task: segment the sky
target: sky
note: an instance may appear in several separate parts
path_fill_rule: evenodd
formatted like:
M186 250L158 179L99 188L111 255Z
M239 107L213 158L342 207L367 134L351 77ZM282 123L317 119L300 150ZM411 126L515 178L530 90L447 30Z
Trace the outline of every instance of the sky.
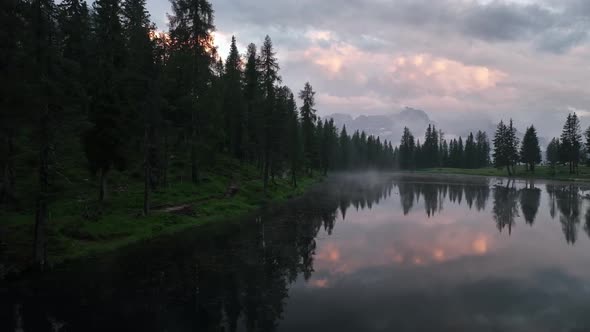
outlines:
M426 111L433 121L452 126L477 128L512 117L522 133L527 125L534 124L543 137L558 136L568 113L574 111L581 117L583 129L590 125L590 0L584 0L263 0L213 0L216 30L215 35L220 54L225 57L232 34L236 36L240 52L244 53L249 43L261 44L265 35L271 35L278 55L283 83L298 92L308 80L317 92L317 109L320 117L341 112L355 116L397 113L406 106ZM167 0L148 0L148 9L160 30L167 30L166 13L171 11Z

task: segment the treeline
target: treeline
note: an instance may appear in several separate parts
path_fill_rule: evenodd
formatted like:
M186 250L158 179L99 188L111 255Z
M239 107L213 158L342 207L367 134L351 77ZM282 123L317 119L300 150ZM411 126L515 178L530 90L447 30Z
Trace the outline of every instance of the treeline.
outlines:
M413 135L407 127L404 130L399 147L394 148L394 163L401 169L433 168L436 167L467 168L471 169L485 167L490 164L490 142L485 132L479 131L476 134L470 133L464 142L462 137L445 140L443 131L438 131L434 125L429 125L426 131L423 143L415 139Z
M231 155L244 163L257 164L265 190L275 178L289 176L294 187L300 174L334 169L391 168L393 164L393 148L390 142L358 132L348 135L344 129L339 133L332 121L318 119L315 107L315 93L308 82L298 94L282 84L276 52L270 37L266 37L261 47L249 43L245 54L241 54L233 37L228 59L221 60L213 43L214 11L208 0L172 0L168 33L158 32L147 11L145 0L98 0L90 7L82 0L63 0L57 4L52 0L5 0L0 4L1 36L0 82L2 91L0 118L2 184L0 188L0 203L13 205L18 197L16 169L24 166L16 162L17 151L30 148L39 155L26 165L36 169L39 178L36 197L35 260L43 266L45 259L45 238L50 201L60 193L51 181L63 170L65 159L80 159L96 177L99 203L106 200L109 177L113 172L140 168L145 186L143 214L150 212L150 191L167 184L171 162L188 166L183 168L193 183L200 183L204 166L215 165L216 154Z
M521 142L518 136L512 120L507 123L501 120L497 126L491 145L486 132L478 131L475 135L471 132L464 142L462 138L446 140L442 131L438 131L434 125L429 125L426 131L423 144L413 136L409 129L405 127L399 146L394 149L394 164L401 169L410 169L441 167L475 169L492 165L497 168L505 168L509 176L515 175L515 166L520 164L525 166L526 171L534 173L535 167L543 161L541 149L536 128L532 125L527 128ZM546 162L554 172L557 165L567 165L571 174L578 173L580 163L590 164L590 127L582 134L579 119L575 113L568 114L560 138L553 138L546 148ZM584 135L586 142L581 142Z
M508 126L502 121L498 124L494 139L494 150L493 157L494 165L498 168L506 168L509 176L515 173L514 166L520 163L526 165L526 170L534 173L536 165L542 163L542 155L536 128L532 125L526 129L522 142L519 141L511 119ZM560 138L553 138L546 148L546 162L551 168L554 174L556 166L561 165L567 165L569 169L569 174L578 174L580 162L588 164L588 154L590 154L590 126L584 133L587 142L582 142L582 135L580 122L575 112L568 114Z

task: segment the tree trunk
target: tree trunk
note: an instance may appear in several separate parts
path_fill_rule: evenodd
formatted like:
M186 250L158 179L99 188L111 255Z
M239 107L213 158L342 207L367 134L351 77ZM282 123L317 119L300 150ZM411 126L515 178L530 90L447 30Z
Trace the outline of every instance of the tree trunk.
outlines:
M267 192L269 179L270 171L270 152L268 148L265 148L263 164L263 171L262 169L263 175L263 183L264 193L266 194Z
M47 255L46 252L46 232L48 217L49 166L49 112L46 105L40 120L40 142L39 167L39 190L36 201L36 210L34 234L34 262L41 271L45 267Z
M191 179L193 184L198 184L199 182L199 175L198 164L197 151L196 142L192 141L191 152Z
M508 165L506 166L509 178L511 175L512 177L511 168L510 170L510 165Z
M107 179L108 171L104 169L102 169L100 173L100 178L99 197L99 203L102 207L102 203L106 200L107 192Z
M164 147L162 167L163 167L161 175L162 176L161 181L161 185L165 188L167 187L168 183L168 174L169 162L168 139L168 135L166 131L164 131Z
M295 188L297 188L297 184L296 173L293 169L292 172L292 186Z
M6 160L3 166L3 175L2 188L0 188L0 204L6 202L9 204L14 206L16 203L16 182L15 177L16 177L14 164L15 152L14 144L13 140L14 132L12 129L8 129L6 136L6 152L7 150Z
M531 171L534 175L535 171L535 164L533 163L531 163L530 168Z
M150 184L151 180L151 162L150 157L151 147L149 135L149 126L147 125L145 126L144 141L144 190L143 213L144 216L148 216L150 209L150 192L151 188Z

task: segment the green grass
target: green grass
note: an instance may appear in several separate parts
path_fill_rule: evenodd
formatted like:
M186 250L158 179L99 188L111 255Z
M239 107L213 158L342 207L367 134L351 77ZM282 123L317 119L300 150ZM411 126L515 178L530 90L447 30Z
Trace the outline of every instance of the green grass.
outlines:
M118 249L127 245L211 222L223 222L251 212L266 204L283 201L300 195L314 183L321 181L321 177L299 179L297 188L292 188L287 179L275 179L265 196L258 169L250 165L242 165L228 157L217 157L216 165L202 174L202 181L198 186L176 178L165 188L161 188L152 195L152 212L147 218L141 215L143 200L143 186L140 178L129 174L113 174L110 180L108 200L103 208L103 213L97 218L84 218L84 211L94 212L98 209L95 199L97 192L95 181L87 181L76 186L57 183L62 186L59 196L51 201L48 231L48 259L50 264L59 264L69 260L82 258ZM33 205L31 200L25 202L26 206L19 212L0 212L0 258L0 281L3 273L17 273L31 265L34 222ZM187 204L190 210L185 213L163 212L162 208ZM240 188L233 197L224 197L229 183L236 183ZM174 175L183 171L176 169L170 172Z
M516 171L513 177L518 178L543 179L547 179L565 181L590 181L590 167L584 166L579 166L579 174L570 174L567 166L557 166L554 172L549 166L537 166L534 173L527 172L524 166L517 166L515 169ZM489 168L471 169L449 168L438 168L422 169L415 171L422 173L445 174L473 175L507 177L508 174L505 168L499 169L488 167Z

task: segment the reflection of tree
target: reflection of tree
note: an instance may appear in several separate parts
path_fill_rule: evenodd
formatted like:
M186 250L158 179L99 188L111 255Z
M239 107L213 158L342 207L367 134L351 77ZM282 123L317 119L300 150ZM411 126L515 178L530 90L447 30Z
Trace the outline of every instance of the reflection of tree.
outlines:
M549 210L550 216L554 219L555 219L556 211L556 197L555 193L556 189L556 186L551 184L547 184L546 187L546 191L549 197Z
M415 184L413 183L400 182L398 185L399 193L402 207L404 215L407 215L411 210L414 204L415 196Z
M510 235L515 222L515 218L518 217L518 204L517 200L518 196L518 191L508 182L506 186L496 185L494 188L493 214L497 227L500 231L507 227Z
M586 212L585 218L585 222L584 229L588 236L590 237L590 207L589 207Z
M439 194L438 187L434 185L426 184L421 186L421 192L423 196L425 209L428 217L432 216L439 211Z
M541 191L540 189L534 187L534 182L529 182L525 188L520 190L520 204L523 215L525 220L527 224L533 225L535 219L537 214L540 203Z
M378 177L370 181L359 178L327 180L324 188L283 206L260 213L254 220L223 225L212 225L176 235L168 240L162 239L151 245L132 247L126 251L80 267L72 266L72 273L64 272L57 277L44 281L37 287L41 292L35 295L27 288L23 296L15 296L15 303L23 303L22 316L26 331L51 331L50 318L66 324L68 331L106 331L117 325L117 330L138 331L190 330L195 331L274 331L282 318L289 285L298 278L309 280L312 274L317 235L323 228L328 234L334 229L338 209L344 218L350 204L369 207L391 194L393 184L390 178ZM4 326L4 320L0 319L0 330L16 330Z
M457 184L453 184L448 186L449 196L449 200L454 203L456 203L460 205L462 203L463 191L464 185Z
M417 178L408 177L397 183L400 196L400 200L404 214L407 215L411 210L415 203L420 203L421 197L424 201L424 206L427 216L430 217L443 210L443 202L448 199L452 203L461 205L464 200L471 210L474 204L478 211L484 210L488 199L490 190L488 180L485 178L472 179L464 183L453 183L453 184L424 181L424 178L416 177Z
M579 193L579 187L575 185L569 185L567 186L561 186L552 188L556 204L560 212L560 222L562 225L562 229L567 242L573 244L577 241L577 228L581 217L580 213L581 199Z

